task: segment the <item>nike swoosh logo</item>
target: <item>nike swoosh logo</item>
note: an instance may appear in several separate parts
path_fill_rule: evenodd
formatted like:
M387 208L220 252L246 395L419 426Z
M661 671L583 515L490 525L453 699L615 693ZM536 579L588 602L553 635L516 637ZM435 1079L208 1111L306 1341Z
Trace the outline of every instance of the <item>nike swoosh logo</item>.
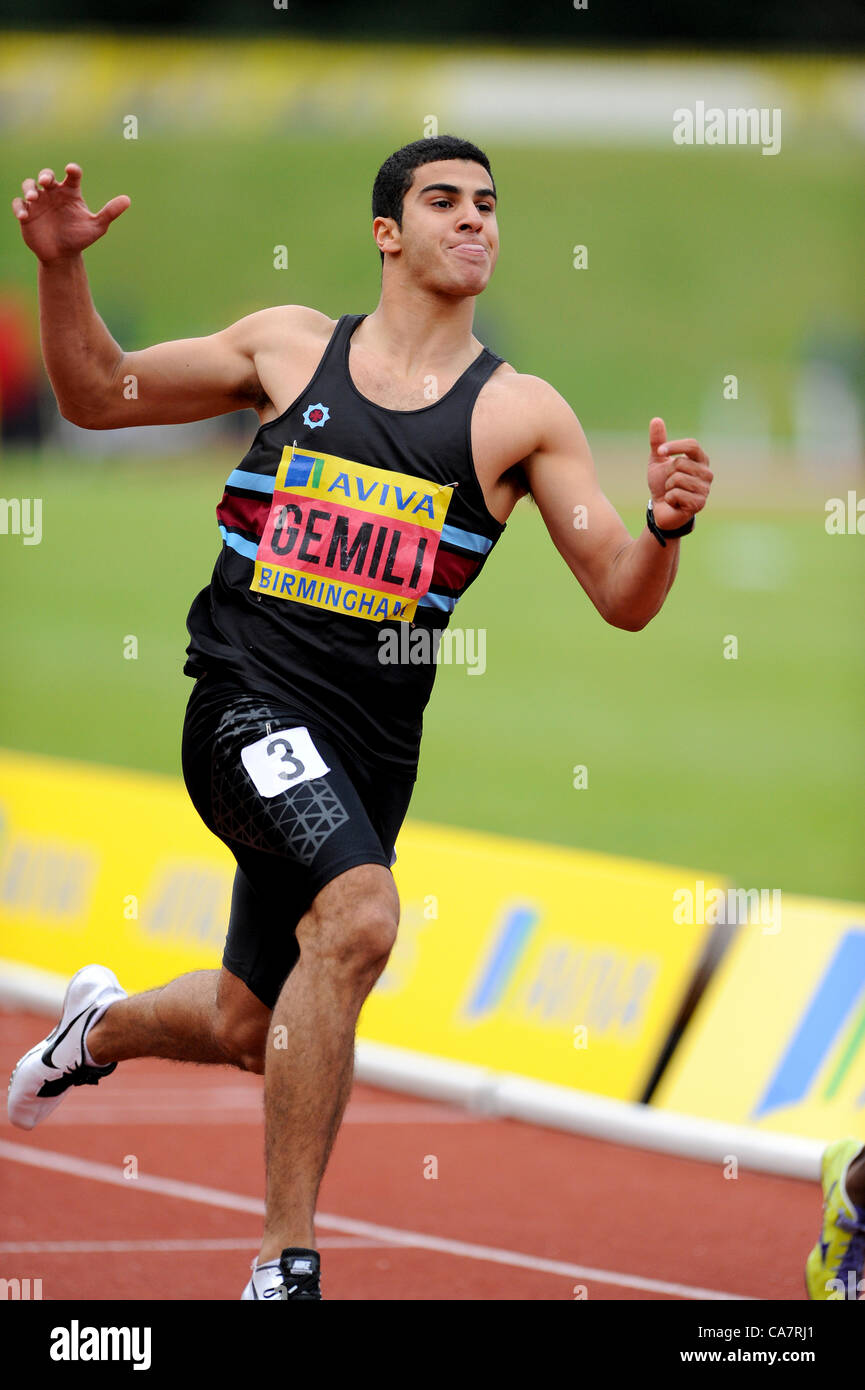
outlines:
M79 1020L88 1012L87 1007L77 1015L54 1041L52 1045L46 1049L42 1056L42 1061L43 1065L50 1067L54 1066L53 1059L53 1055L57 1047L64 1039ZM96 1008L94 1007L89 1010L91 1016L96 1012ZM84 1062L83 1049L83 1043L81 1061Z

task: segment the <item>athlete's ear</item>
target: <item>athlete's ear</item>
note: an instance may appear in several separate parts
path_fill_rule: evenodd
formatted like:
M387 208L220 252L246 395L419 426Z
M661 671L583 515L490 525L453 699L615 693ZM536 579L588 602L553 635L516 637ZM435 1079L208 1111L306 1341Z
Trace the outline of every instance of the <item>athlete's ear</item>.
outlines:
M395 252L401 250L401 231L394 218L378 216L374 219L372 231L379 250L383 252Z

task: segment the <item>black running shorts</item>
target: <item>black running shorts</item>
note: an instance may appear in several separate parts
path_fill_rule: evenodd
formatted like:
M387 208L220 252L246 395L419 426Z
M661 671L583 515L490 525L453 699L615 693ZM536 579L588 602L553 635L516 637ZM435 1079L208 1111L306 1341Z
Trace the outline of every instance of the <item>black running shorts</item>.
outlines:
M193 804L207 827L229 847L237 863L223 964L271 1009L300 953L294 930L318 892L337 875L362 864L392 865L395 840L408 808L415 782L382 765L365 764L335 743L312 713L276 698L251 693L232 681L212 672L198 679L190 695L183 729L182 762L184 779Z

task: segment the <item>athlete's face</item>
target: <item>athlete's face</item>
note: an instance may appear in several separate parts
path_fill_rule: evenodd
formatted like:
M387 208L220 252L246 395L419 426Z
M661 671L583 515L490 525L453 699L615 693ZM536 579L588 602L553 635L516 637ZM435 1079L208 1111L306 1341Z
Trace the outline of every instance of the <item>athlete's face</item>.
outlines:
M388 229L388 236L377 235L383 251L398 250L398 260L411 279L441 291L458 295L477 295L487 286L497 260L499 245L495 197L489 172L479 163L461 160L443 160L421 166L415 170L412 185L404 197L402 227L398 228L392 219L381 219Z

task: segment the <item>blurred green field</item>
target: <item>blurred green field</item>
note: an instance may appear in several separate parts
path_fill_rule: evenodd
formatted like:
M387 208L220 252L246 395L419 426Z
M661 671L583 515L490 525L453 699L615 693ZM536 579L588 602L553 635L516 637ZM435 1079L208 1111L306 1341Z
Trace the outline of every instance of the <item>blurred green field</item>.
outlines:
M501 257L492 284L478 303L478 329L485 341L521 370L544 376L568 397L587 429L643 433L652 414L663 414L675 433L698 433L707 399L719 399L725 373L738 374L741 399L728 407L731 421L764 409L774 437L789 439L796 367L815 341L865 340L865 278L861 274L861 230L865 217L861 153L852 143L796 141L768 160L752 148L642 150L488 146L500 196ZM274 303L308 303L332 315L373 309L378 295L380 262L371 237L370 193L376 170L391 149L420 133L404 128L388 139L328 139L312 130L297 139L244 140L223 132L173 139L160 132L135 141L91 135L9 141L0 153L0 176L11 200L24 177L76 159L84 169L84 192L93 208L124 191L133 205L86 256L97 307L124 348L215 331L244 314ZM0 282L35 292L35 267L10 212L0 224ZM588 270L573 269L573 247L588 246ZM287 269L273 269L274 246L287 246Z
M457 626L486 628L486 672L476 676L457 666L441 666L427 719L421 770L411 813L414 817L726 872L738 886L787 889L861 900L865 895L861 832L865 762L862 643L863 541L857 536L827 536L822 509L760 515L715 507L683 548L680 577L661 615L639 635L605 626L556 554L536 510L522 503L480 580L459 604ZM37 547L5 535L0 546L3 670L0 721L4 746L178 774L181 719L191 683L182 673L188 605L209 576L220 543L213 512L237 455L217 453L208 458L83 460L69 455L7 455L0 469L3 496L42 496L44 539ZM139 659L124 660L122 643L130 633L139 640ZM588 767L588 788L573 789L573 768ZM727 636L738 638L738 660L723 659ZM624 508L632 532L642 523L637 509Z

